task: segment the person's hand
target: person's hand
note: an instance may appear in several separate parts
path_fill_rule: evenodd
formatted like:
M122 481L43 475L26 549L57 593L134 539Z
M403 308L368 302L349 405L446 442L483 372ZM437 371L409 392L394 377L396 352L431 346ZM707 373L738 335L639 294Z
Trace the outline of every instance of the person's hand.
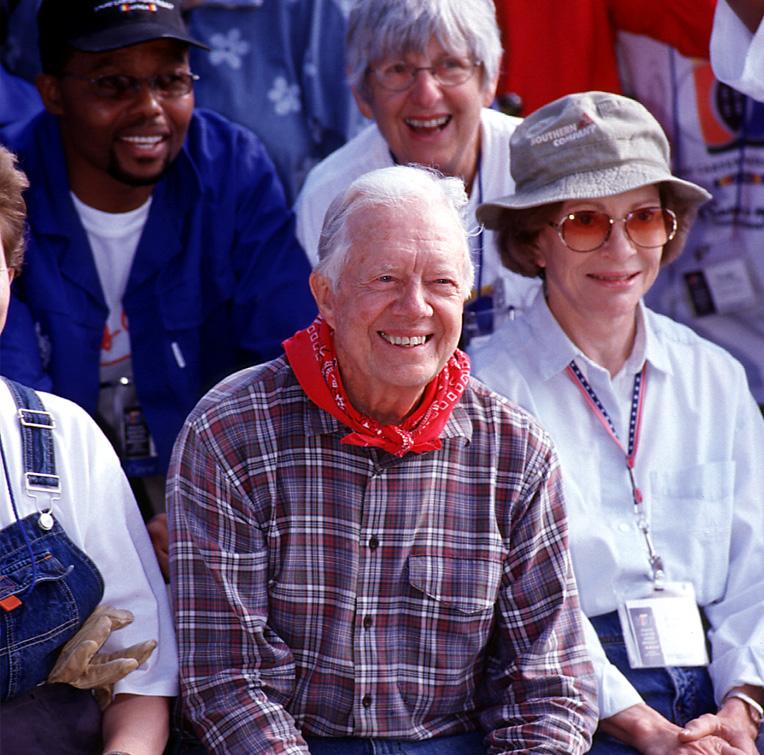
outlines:
M691 742L679 744L675 749L670 750L671 755L748 755L748 751L739 749L722 738L715 736L706 736L701 739ZM754 755L756 755L756 750L754 749Z
M728 698L717 714L705 714L689 722L683 731L679 734L680 741L687 743L695 742L705 737L716 737L721 739L728 745L733 748L735 754L742 753L746 755L757 755L758 751L755 744L758 733L758 728L751 719L745 703L737 698Z
M677 726L675 731L662 731L646 741L638 750L645 755L750 755L748 750L740 749L723 738L715 735L698 735L695 739L684 741L682 737L682 731ZM757 755L755 748L752 755Z
M63 647L47 681L51 683L65 683L81 689L93 689L102 709L110 703L113 685L147 660L157 645L156 640L149 640L109 653L98 653L112 632L122 628L133 622L133 614L129 611L102 604L97 607L77 632Z
M167 519L167 513L158 513L147 523L147 528L155 553L161 571L166 581L169 581L169 539Z
M703 729L690 729L689 733L668 720L655 710L642 703L630 707L600 722L600 729L630 745L644 755L749 755L749 750L741 748L718 735L719 729L713 730L707 721L703 721Z

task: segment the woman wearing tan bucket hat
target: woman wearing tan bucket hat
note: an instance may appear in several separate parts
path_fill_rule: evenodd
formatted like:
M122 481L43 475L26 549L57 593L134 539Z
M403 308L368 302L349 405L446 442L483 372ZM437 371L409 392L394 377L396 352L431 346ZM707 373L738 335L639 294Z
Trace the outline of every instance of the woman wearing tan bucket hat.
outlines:
M495 231L504 264L516 273L543 278L543 289L526 314L500 328L474 356L477 376L540 418L558 447L568 510L571 552L599 685L601 722L592 753L755 753L764 700L764 504L764 423L750 394L742 367L729 354L682 326L647 309L641 301L663 265L678 256L698 206L709 198L704 189L670 175L668 142L655 119L638 103L617 95L591 92L564 97L536 111L514 132L509 150L516 193L482 204L477 217Z

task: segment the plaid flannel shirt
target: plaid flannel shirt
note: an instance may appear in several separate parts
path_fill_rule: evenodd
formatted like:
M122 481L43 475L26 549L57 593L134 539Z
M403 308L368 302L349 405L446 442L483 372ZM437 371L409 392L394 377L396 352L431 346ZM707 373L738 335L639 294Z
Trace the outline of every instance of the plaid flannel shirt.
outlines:
M584 645L567 546L567 534L557 459L546 434L533 419L473 379L442 432L442 450L397 458L386 452L339 443L348 429L307 399L284 358L235 374L211 391L189 416L174 450L169 487L172 579L185 712L210 751L221 753L308 753L302 734L415 740L476 730L485 731L487 752L581 753L587 751L597 718L591 667Z

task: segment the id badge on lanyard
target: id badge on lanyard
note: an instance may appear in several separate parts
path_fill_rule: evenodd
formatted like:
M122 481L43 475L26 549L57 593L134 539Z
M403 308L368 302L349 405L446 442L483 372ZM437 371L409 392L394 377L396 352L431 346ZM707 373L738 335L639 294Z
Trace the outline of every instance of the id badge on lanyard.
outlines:
M692 582L667 582L663 562L653 543L641 490L637 484L634 468L638 448L646 384L647 364L635 375L630 416L628 448L624 447L604 406L573 360L565 371L580 390L585 401L611 439L624 452L632 493L633 507L639 529L643 535L652 576L652 590L648 595L619 601L618 612L627 650L630 665L633 669L672 666L699 666L709 664L703 628Z
M623 600L619 603L618 612L631 669L672 666L703 666L709 663L702 623L693 585L688 582L665 582L660 589L655 589L646 597Z

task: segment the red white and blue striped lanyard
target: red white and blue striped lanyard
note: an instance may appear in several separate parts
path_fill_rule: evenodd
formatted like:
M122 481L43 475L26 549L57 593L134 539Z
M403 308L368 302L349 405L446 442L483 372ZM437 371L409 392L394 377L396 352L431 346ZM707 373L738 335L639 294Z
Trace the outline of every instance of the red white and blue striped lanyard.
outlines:
M625 448L606 409L585 377L573 360L566 369L567 375L579 389L586 403L613 442L619 447L625 457L632 493L634 511L638 526L645 539L655 588L662 589L665 578L665 574L662 559L656 551L651 537L649 524L644 508L643 496L636 480L634 468L640 440L644 402L646 391L647 361L641 371L635 374L633 386L629 425L628 447Z

